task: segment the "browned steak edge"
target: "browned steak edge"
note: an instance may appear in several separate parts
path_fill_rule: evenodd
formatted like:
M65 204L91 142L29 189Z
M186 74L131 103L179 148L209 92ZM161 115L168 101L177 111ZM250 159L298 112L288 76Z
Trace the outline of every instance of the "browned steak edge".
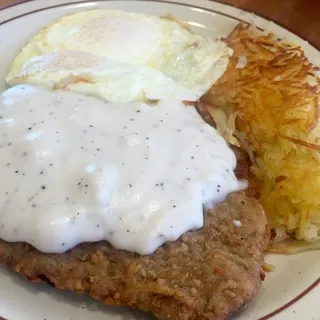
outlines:
M47 281L58 289L71 290L77 293L88 293L93 297L109 305L127 305L151 312L159 319L204 319L217 320L224 319L231 313L250 301L257 294L260 284L261 266L263 262L263 252L270 238L266 218L262 208L256 200L241 191L228 196L226 200L205 214L204 227L196 231L188 232L174 242L167 243L150 256L143 256L115 249L105 242L82 244L64 254L45 254L24 243L10 243L0 240L0 261L31 281ZM242 227L236 228L234 220L241 221Z

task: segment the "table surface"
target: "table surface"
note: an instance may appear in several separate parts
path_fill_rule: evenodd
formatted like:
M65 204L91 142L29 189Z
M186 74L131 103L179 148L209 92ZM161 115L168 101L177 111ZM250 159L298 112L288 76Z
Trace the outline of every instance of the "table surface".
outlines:
M315 46L320 49L320 0L219 0L220 2L233 5L253 12L261 15L278 23L301 36L302 37L307 40ZM0 7L17 3L25 1L23 0L0 0Z

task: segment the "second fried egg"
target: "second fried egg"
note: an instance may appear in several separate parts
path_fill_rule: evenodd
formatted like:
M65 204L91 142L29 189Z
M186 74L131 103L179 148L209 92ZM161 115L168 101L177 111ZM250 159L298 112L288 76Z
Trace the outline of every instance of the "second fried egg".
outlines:
M45 27L25 46L14 60L6 81L11 85L25 83L42 85L53 89L57 88L80 92L100 97L107 101L123 103L135 100L145 100L173 99L194 101L200 98L224 72L227 66L232 50L228 48L224 42L204 38L191 32L175 20L141 14L112 10L99 9L67 15Z

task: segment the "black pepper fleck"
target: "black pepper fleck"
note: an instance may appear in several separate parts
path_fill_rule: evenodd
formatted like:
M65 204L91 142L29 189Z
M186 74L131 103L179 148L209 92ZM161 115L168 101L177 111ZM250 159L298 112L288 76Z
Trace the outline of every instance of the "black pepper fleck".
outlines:
M44 185L40 187L42 188L40 189L45 190L46 188L46 186Z
M132 188L132 184L129 184L130 188Z

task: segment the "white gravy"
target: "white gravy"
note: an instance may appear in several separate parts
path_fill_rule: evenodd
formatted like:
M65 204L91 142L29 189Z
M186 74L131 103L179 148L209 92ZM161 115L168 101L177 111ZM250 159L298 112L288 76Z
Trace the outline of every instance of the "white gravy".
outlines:
M203 227L203 204L214 204L224 199L227 194L245 188L245 183L237 180L233 172L236 165L235 155L215 129L206 124L192 106L187 107L178 101L162 101L153 106L142 103L132 103L120 105L106 103L98 99L75 93L58 91L53 92L34 86L21 85L11 88L0 95L0 239L11 242L21 241L29 243L42 252L62 253L82 242L93 242L105 239L115 247L142 254L150 254L167 241L174 241L186 231Z

